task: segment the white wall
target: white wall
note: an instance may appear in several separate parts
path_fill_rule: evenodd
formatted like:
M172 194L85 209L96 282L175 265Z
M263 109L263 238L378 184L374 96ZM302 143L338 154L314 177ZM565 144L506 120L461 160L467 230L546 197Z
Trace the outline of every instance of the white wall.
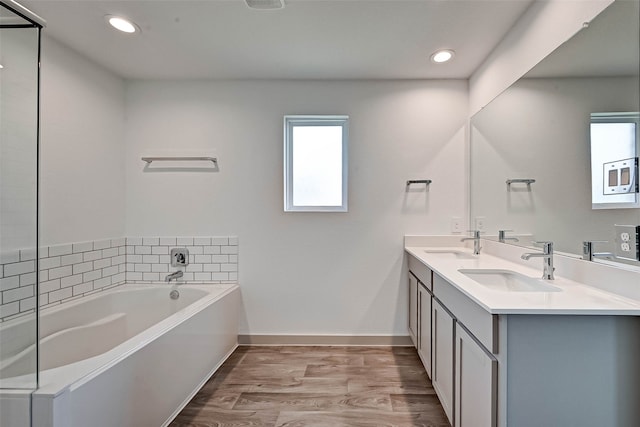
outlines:
M585 22L589 22L615 0L536 0L523 15L470 78L470 115L477 113L495 97L515 82L549 54L580 30Z
M470 98L466 81L223 82L129 82L125 93L123 81L45 36L43 47L41 169L41 245L123 236L184 235L238 235L240 239L240 281L243 289L244 311L241 334L406 334L406 292L402 266L402 235L449 233L451 216L460 216L465 224L467 208L465 126ZM282 116L286 114L348 114L351 118L349 212L345 214L284 213L282 209ZM563 15L561 6L538 7L497 49L471 80L472 109L478 109L571 35L586 16L593 16L610 0L590 2L581 12ZM219 156L219 173L184 171L145 172L141 155L210 153ZM429 192L416 186L405 192L406 179L433 178ZM550 37L548 22L558 22L564 27L562 16L568 17L569 27ZM548 13L556 17L550 21L534 19Z
M1 45L0 50L2 55L0 59L4 66L0 72L0 225L0 251L3 255L10 251L35 247L36 237L37 117L38 31L33 28L6 28L0 30Z
M51 38L43 37L42 49L41 100L41 170L40 201L41 245L46 245L120 237L124 235L124 195L125 191L124 152L124 81Z
M463 81L359 81L325 82L316 81L162 82L129 82L128 87L126 141L127 201L126 235L238 235L240 243L239 267L244 306L240 334L342 334L407 335L407 306L406 279L403 275L403 233L449 233L451 216L466 217L465 126L467 115L467 84ZM287 114L346 114L350 116L349 213L283 213L283 116ZM220 172L212 173L185 170L153 172L145 171L141 155L191 154L212 152L219 157ZM434 179L428 192L418 186L405 193L406 179Z

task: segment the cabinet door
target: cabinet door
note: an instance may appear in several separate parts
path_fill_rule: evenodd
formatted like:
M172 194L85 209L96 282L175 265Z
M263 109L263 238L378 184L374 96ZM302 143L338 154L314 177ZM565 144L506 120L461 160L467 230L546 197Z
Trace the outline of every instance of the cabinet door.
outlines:
M494 357L488 354L460 325L456 325L456 349L455 380L456 392L455 415L455 427L496 427L497 402L497 362Z
M410 336L413 342L416 349L418 345L417 338L418 340L418 305L419 301L418 296L418 282L416 278L411 274L409 274L409 330Z
M450 422L453 423L454 396L453 395L454 373L454 344L455 320L434 298L432 313L432 331L433 335L432 340L433 346L432 357L432 383L447 416Z
M430 293L419 283L419 327L418 352L429 378L432 378L432 330L432 298Z

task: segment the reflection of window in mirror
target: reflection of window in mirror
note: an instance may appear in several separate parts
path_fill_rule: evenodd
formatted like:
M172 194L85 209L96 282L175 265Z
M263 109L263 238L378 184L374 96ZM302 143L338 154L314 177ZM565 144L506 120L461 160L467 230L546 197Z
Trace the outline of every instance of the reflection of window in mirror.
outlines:
M638 162L640 122L640 114L636 112L613 112L609 113L591 113L590 135L592 186L592 209L640 208L640 199L638 177Z

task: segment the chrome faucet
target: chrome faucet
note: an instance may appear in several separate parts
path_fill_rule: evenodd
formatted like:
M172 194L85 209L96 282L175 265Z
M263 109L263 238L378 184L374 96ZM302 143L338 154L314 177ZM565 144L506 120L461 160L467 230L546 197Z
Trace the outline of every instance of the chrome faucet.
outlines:
M616 256L610 252L600 252L598 253L593 251L593 247L595 243L607 243L607 241L583 241L583 260L593 261L594 258L613 258Z
M480 253L481 248L480 243L480 230L471 230L472 234L473 232L473 237L469 237L463 238L462 237L461 242L472 240L474 241L474 250L473 254L475 255L479 255Z
M543 253L528 253L522 254L521 258L524 260L528 260L533 257L543 257L543 274L542 278L548 280L553 280L554 278L553 254L553 242L532 242L535 244L541 244L543 248Z
M177 280L179 278L183 277L183 271L179 270L169 274L165 277L165 282L169 283L173 280Z
M514 230L499 230L498 233L498 239L500 243L504 243L508 240L517 241L515 242L519 241L519 239L514 237L506 237L506 233L508 232L512 232Z

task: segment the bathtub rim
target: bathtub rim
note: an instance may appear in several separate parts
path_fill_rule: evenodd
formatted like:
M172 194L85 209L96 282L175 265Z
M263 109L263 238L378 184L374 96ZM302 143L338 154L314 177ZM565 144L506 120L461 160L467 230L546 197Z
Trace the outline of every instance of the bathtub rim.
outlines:
M125 341L105 353L64 366L40 372L40 386L32 393L40 397L55 397L69 390L74 390L107 370L124 359L201 311L239 288L238 283L194 283L170 285L160 282L152 283L126 283L100 293L90 296L92 300L108 293L123 292L130 290L156 288L164 288L169 292L174 289L194 288L207 291L206 295ZM87 301L90 299L86 298L46 309L49 314ZM74 368L78 368L79 372L74 372Z

